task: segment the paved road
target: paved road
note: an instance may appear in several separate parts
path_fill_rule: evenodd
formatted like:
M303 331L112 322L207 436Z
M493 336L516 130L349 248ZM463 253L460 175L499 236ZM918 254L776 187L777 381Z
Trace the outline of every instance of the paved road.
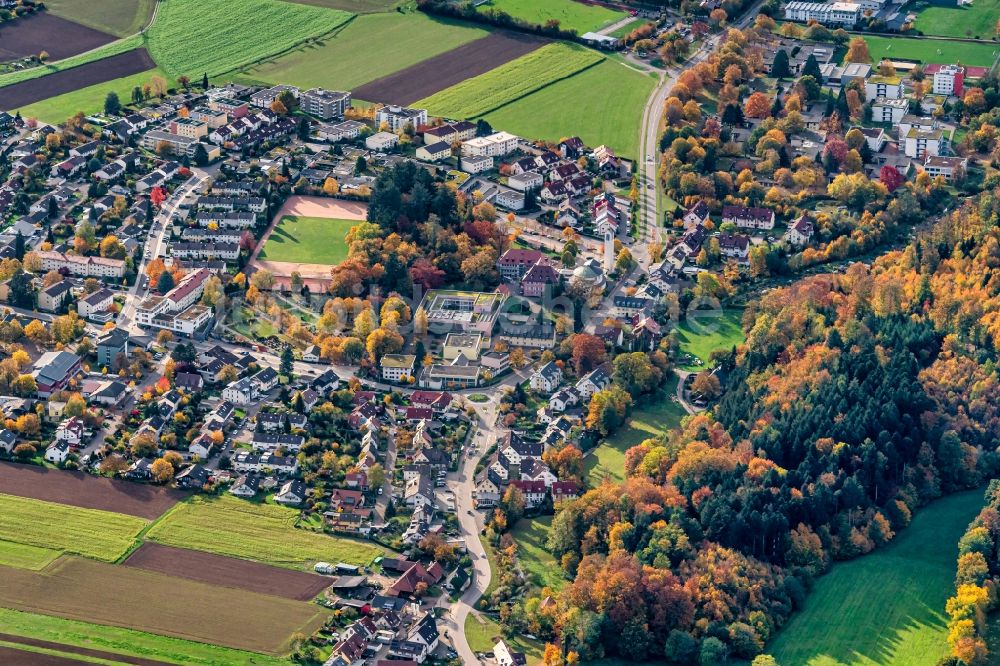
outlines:
M475 484L475 469L482 452L489 447L499 434L496 425L499 392L494 391L489 402L474 405L479 417L478 432L466 449L460 469L448 476L447 485L456 497L456 513L459 523L460 533L472 558L473 572L471 583L458 601L450 606L448 612L441 620L463 664L470 665L481 662L469 645L464 630L466 620L470 613L475 613L474 606L490 583L492 573L480 535L483 524L482 516L475 508L472 497Z
M158 257L165 246L171 219L176 213L184 199L204 183L210 176L200 169L193 169L192 175L186 182L176 189L171 197L161 209L154 219L147 246L140 263L137 267L137 279L128 292L126 301L117 320L117 326L134 334L144 333L134 323L133 319L137 305L155 285L143 286L146 267L152 259Z

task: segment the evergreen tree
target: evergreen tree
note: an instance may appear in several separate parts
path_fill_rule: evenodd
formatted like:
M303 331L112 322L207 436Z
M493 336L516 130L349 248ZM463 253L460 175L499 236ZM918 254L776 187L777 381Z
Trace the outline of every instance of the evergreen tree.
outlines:
M164 294L171 290L176 285L173 278L169 271L164 270L160 275L158 279L156 289L162 294Z
M842 121L850 118L850 112L846 97L846 92L844 88L841 88L836 101L835 109L838 113Z
M817 81L821 81L822 79L819 65L814 55L811 52L801 70L801 75L806 76L806 75L813 76Z
M286 345L282 351L280 358L279 372L287 377L291 377L293 373L294 355L290 345Z
M15 238L15 245L14 249L15 253L15 258L19 260L23 260L26 251L25 244L25 240L23 236L19 230Z
M104 104L104 112L106 115L115 116L119 115L121 111L121 102L116 92L112 91L107 93Z
M199 142L194 153L194 163L198 166L203 167L207 165L209 161L208 154L203 144Z
M791 75L791 71L789 65L789 58L784 49L779 49L775 54L771 70L771 75L778 79L782 79Z
M207 72L203 74L202 82L202 86L203 90L208 90L209 86L209 81L208 77Z

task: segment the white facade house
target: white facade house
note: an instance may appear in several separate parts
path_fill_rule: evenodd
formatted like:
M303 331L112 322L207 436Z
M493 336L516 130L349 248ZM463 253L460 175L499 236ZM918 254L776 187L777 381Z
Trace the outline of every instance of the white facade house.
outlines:
M398 382L414 375L415 356L411 355L395 354L387 354L381 358L381 374L383 379L387 381Z
M563 378L562 370L555 363L550 361L537 370L529 379L529 385L533 390L545 393L551 393L557 389Z
M883 97L875 99L872 105L872 120L876 122L892 123L893 124L899 123L907 113L909 108L909 102L905 99L891 99Z
M904 142L904 153L907 157L916 158L925 158L929 156L945 155L948 151L948 138L942 129L926 130L921 130L914 128L907 133Z
M890 76L874 75L865 80L865 95L866 99L886 98L887 99L900 99L904 97L902 78L898 76Z
M963 91L964 75L964 70L961 66L955 65L944 65L934 72L933 77L932 92L937 95L961 95Z

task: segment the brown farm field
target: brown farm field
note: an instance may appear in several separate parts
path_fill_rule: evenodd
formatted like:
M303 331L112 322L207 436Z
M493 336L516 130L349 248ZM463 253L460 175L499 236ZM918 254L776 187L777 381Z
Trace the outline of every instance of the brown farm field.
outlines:
M219 555L147 542L125 560L124 565L214 585L281 597L301 601L309 601L329 586L332 580L316 574L275 567L245 560L241 560Z
M478 76L537 49L550 41L534 35L501 31L495 31L488 36L468 43L356 88L352 91L354 98L369 101L408 105L468 79Z
M116 55L93 62L0 88L0 110L11 110L94 85L103 83L153 69L156 65L144 47Z
M79 660L61 656L21 650L0 644L0 664L7 664L19 666L76 666L94 662Z
M80 655L84 657L90 657L139 666L173 666L167 662L126 655L99 650L68 645L51 641L37 639L4 633L0 633L0 641L49 650ZM0 663L20 664L33 662L11 661L7 662L0 659ZM68 658L67 662L56 662L59 663L82 663ZM44 657L49 655L39 655Z
M46 12L40 12L5 24L0 29L0 61L10 61L38 54L42 51L48 52L50 60L59 60L85 52L114 41L114 36Z
M121 567L73 557L63 557L41 573L0 567L0 606L13 609L132 629L233 648L277 655L288 653L291 636L298 631L310 636L322 625L327 615L319 606L235 589L222 590L215 586L131 567Z
M0 492L11 495L86 508L116 512L151 520L157 518L180 500L186 497L184 493L158 487L102 478L78 472L60 471L29 465L0 463Z

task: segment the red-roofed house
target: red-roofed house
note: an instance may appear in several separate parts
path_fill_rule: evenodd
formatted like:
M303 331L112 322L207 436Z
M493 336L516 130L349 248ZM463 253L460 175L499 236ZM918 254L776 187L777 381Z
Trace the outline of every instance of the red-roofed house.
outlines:
M546 493L546 486L544 481L526 481L516 480L510 482L510 486L518 488L524 496L526 508L533 508L538 506L544 501Z
M497 267L503 279L514 281L521 279L531 266L535 265L542 258L542 254L539 250L512 248L506 251L502 257L497 261Z
M580 489L577 483L570 481L560 481L552 484L550 489L553 499L553 505L558 506L563 502L578 498Z

